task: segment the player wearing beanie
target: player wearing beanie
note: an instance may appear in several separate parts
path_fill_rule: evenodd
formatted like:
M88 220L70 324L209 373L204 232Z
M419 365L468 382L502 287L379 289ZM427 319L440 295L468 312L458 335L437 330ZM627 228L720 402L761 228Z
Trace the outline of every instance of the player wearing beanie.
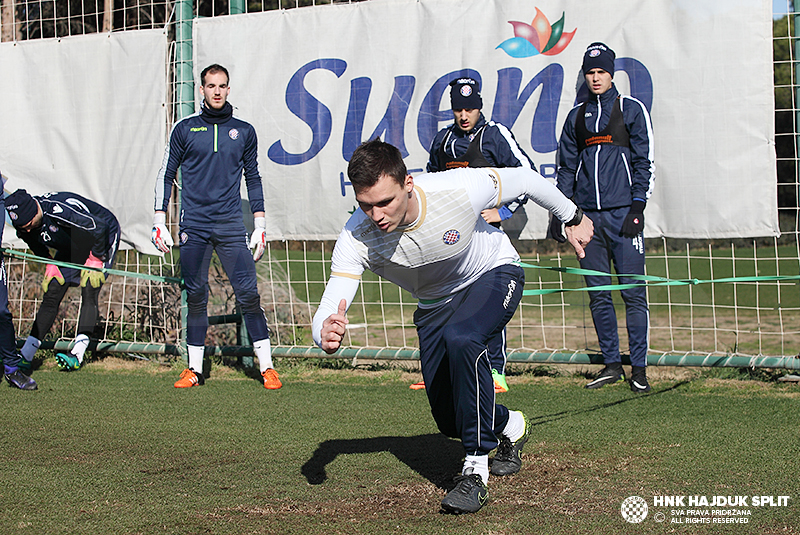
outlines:
M606 44L596 42L589 45L584 55L582 67L589 98L571 110L565 122L559 144L558 155L557 187L577 204L594 223L595 235L580 263L582 268L609 274L612 260L617 274L644 275L645 257L643 236L645 207L653 188L655 173L653 131L649 112L638 99L620 94L613 83L616 55ZM625 378L621 362L617 319L610 291L589 291L590 308L605 366L594 380L587 384L586 388L599 388ZM626 322L632 368L629 384L632 392L643 393L651 390L646 374L648 345L649 317L645 286L640 284L634 287L621 290L626 309ZM611 284L611 276L586 275L585 280L588 287ZM547 236L563 241L561 222L552 217ZM619 276L619 284L637 284L637 280Z

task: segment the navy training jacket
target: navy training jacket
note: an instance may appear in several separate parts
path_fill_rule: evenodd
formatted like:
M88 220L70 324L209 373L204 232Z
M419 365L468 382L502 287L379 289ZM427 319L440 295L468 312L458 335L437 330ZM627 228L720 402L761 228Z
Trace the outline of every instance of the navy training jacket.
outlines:
M179 168L181 172L181 226L199 226L242 222L242 210L240 188L243 171L252 212L264 211L264 197L257 159L258 146L255 128L248 123L232 116L232 106L227 117L217 119L209 116L204 106L202 111L186 117L174 125L155 185L155 210L167 212L172 186Z
M652 192L655 176L652 122L648 111L641 102L631 96L622 96L613 84L611 88L601 95L592 95L587 105L585 117L577 117L582 103L574 107L567 116L559 142L558 155L557 187L585 211L608 209L630 206L634 198L648 200ZM576 135L576 120L584 120L588 131L596 133L602 131L608 124L614 103L618 96L625 126L629 134L630 147L606 144L590 146L579 154Z
M50 248L56 251L55 259L84 264L90 252L108 266L113 261L112 254L117 250L120 234L119 222L111 211L97 203L72 192L52 192L39 196L33 196L41 207L43 215L42 225L28 232L17 228L17 236L24 241L37 256L51 259Z
M445 166L439 162L439 150L446 142L445 152L452 157L458 158L465 154L472 139L470 135L478 132L485 126L481 138L481 152L491 166L496 167L523 167L536 170L535 166L528 156L519 146L510 130L501 124L491 121L487 122L482 113L474 128L469 132L465 132L454 124L439 131L434 138L430 148L427 172L436 172L446 170Z
M445 171L447 168L445 163L439 160L441 151L451 158L461 158L465 156L473 139L477 137L480 144L480 152L489 167L521 167L537 171L536 166L520 146L509 129L502 124L491 121L487 122L482 112L475 126L470 132L465 132L455 124L440 130L434 138L430 148L427 172ZM500 215L503 220L510 218L527 199L521 196L518 200L509 202L500 208Z

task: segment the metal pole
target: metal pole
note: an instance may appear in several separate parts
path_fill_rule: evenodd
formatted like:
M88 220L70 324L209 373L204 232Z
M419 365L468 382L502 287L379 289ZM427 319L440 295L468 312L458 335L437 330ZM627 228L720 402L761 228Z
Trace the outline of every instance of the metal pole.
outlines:
M798 132L798 125L800 125L800 109L797 108L800 101L800 73L798 73L798 58L800 58L800 30L798 24L800 21L800 13L796 13L794 0L787 0L787 4L789 12L787 15L787 33L793 36L794 40L794 46L793 51L794 57L790 67L794 70L792 77L795 87L795 93L794 104L796 116L795 121L794 132L796 144L795 163L795 184L796 192L795 199L800 202L800 160L800 132ZM790 28L794 22L794 31ZM795 215L800 218L800 213Z
M235 309L238 322L236 320L237 325L236 329L237 335L237 343L241 346L251 346L250 337L249 337L247 328L242 316L240 307L237 302ZM244 355L239 358L242 365L248 368L252 368L255 366L254 361L254 357L249 355Z
M193 54L192 31L193 9L192 0L178 0L176 4L176 70L177 86L175 94L177 100L176 115L176 121L194 113L195 84L193 74ZM186 338L188 324L187 317L188 312L186 290L181 289L181 335L179 339L181 356L188 362L188 352ZM182 202L180 196L180 187L177 191L178 203ZM181 179L179 174L178 178L179 184Z
M245 0L230 0L229 5L229 14L233 15L236 14L240 14L245 13Z
M800 370L800 357L780 357L760 356L756 357L708 355L658 355L652 354L647 357L648 366L701 367L767 368ZM317 347L277 346L272 348L272 354L276 357L297 358L390 360L401 361L419 360L419 351L415 349L383 349L349 348L341 349L331 356ZM542 352L513 352L508 355L508 362L534 364L603 364L602 354ZM171 344L140 342L100 342L95 345L90 345L89 349L93 351L115 353L133 353L177 355L180 349L177 345ZM212 346L206 348L206 355L237 357L255 356L252 346ZM40 348L45 350L68 351L72 347L73 341L43 341ZM622 364L630 365L630 360L627 355L622 355ZM24 340L17 340L18 348L24 344Z
M176 59L175 72L177 80L176 96L177 100L177 121L194 112L195 83L193 76L193 63L192 54L193 50L192 37L192 23L193 17L192 0L179 0L176 4Z

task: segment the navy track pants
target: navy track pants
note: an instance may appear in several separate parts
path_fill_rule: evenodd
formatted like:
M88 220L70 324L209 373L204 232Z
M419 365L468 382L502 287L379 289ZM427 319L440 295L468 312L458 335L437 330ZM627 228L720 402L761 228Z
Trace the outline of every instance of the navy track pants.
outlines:
M633 238L620 237L620 228L630 208L624 207L610 210L584 212L594 223L594 237L585 249L586 257L579 262L582 268L608 273L613 262L615 273L643 275L645 270L645 253L642 233ZM635 366L645 367L649 342L649 313L646 295L646 289L644 285L638 287L620 290L626 309L626 324L629 342L631 363ZM617 318L612 298L611 291L590 291L590 308L601 351L606 365L612 363L621 362ZM588 287L612 284L611 276L586 275L585 280ZM618 277L619 284L642 283L637 280L626 277Z
M521 267L509 264L495 268L482 276L471 285L431 308L418 308L413 316L419 337L422 372L432 413L440 431L448 437L460 438L467 454L474 455L487 454L498 445L497 437L508 422L508 409L496 403L488 351L489 341L496 341L515 312L522 296L525 274Z
M207 307L208 297L208 275L212 252L216 252L233 288L249 334L254 342L267 339L269 334L264 313L260 306L255 265L247 241L247 233L242 223L235 225L222 225L211 228L181 228L180 235L181 269L187 296L187 344L195 346L204 346L208 325Z

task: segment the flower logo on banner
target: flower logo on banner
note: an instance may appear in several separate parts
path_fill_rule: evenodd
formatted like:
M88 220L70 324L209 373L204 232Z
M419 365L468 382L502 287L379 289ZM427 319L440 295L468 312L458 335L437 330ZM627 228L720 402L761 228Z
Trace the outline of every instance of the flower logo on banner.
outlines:
M571 32L564 33L564 15L562 11L562 17L555 23L551 25L548 18L536 7L536 15L531 24L517 21L509 21L513 28L515 37L506 40L496 47L503 50L510 56L516 58L526 58L540 54L552 56L560 53L568 46L575 34L577 28Z

